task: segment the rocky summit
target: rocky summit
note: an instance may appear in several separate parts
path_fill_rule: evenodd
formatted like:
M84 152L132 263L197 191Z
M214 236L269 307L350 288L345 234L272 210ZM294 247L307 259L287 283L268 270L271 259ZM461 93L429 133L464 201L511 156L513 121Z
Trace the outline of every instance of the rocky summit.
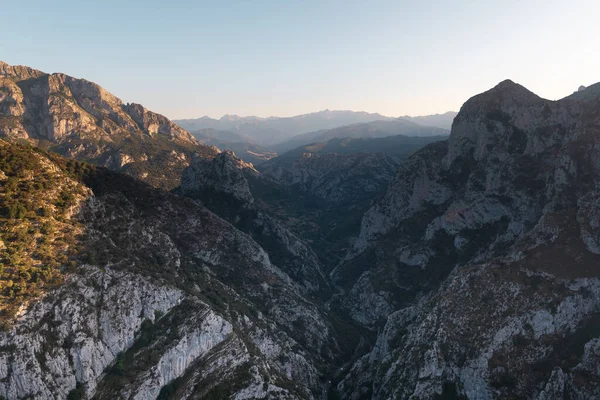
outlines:
M189 163L191 157L196 153L209 157L218 152L213 148L201 145L186 131L163 116L152 112L137 104L126 104L95 83L71 77L61 73L49 74L24 66L12 66L0 61L0 136L13 140L22 140L41 147L55 151L63 155L91 162L124 172L157 186L170 189L178 186L180 173Z
M600 258L598 212L600 173L600 98L592 86L560 101L546 101L519 85L506 80L494 88L467 101L455 119L448 142L429 145L403 163L385 195L365 213L358 238L332 277L346 291L342 304L356 321L379 328L374 348L358 360L337 387L344 398L470 398L588 399L600 396L599 354L600 334Z
M333 142L303 146L255 167L230 152L199 145L187 132L165 118L135 104L125 104L92 82L0 63L0 398L18 399L600 399L600 85L590 85L559 101L547 101L510 80L468 100L457 115L447 140L378 139L374 142L339 139ZM364 146L365 152L342 150ZM378 151L383 147L398 146L394 151Z

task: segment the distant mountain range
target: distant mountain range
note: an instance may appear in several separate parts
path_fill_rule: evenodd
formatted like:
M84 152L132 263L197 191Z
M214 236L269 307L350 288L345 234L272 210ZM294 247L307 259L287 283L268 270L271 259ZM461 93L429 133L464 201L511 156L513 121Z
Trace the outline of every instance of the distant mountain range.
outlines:
M436 127L451 130L452 123L458 112L450 111L447 112L442 114L438 114L410 117L412 116L403 116L402 118L406 119L413 122L423 125Z
M385 120L354 124L297 135L286 141L269 146L255 144L249 135L231 131L208 128L191 131L196 140L202 144L215 146L222 150L231 150L244 161L251 162L256 165L274 158L279 155L295 149L302 151L302 147L313 145L322 148L327 148L328 153L383 152L395 151L394 145L407 145L406 139L421 138L434 138L427 140L414 140L415 144L424 145L432 141L441 140L449 134L448 130L430 126L424 126L402 118L390 120ZM380 138L389 138L397 135L403 135L398 140L392 139L371 142L369 141L341 140L339 139Z
M297 135L309 132L327 130L353 124L381 121L393 121L397 119L376 113L329 110L289 117L274 117L264 118L252 116L242 117L235 115L226 115L219 119L204 117L196 119L190 119L176 120L175 122L188 131L192 132L209 129L234 132L248 139L244 141L266 146L272 145L283 142ZM453 113L449 112L445 114L419 117L414 122L427 125L428 118L431 118L432 126L449 129Z
M197 130L194 131L190 131L195 138L200 142L212 141L221 143L224 142L228 143L237 142L252 142L251 138L246 135L230 131L224 130L219 130L211 128L206 128Z

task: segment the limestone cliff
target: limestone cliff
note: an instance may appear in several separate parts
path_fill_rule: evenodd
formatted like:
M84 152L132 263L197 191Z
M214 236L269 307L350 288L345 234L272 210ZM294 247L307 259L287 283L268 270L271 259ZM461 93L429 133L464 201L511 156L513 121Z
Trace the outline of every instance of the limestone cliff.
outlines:
M89 161L125 172L158 186L172 188L178 185L179 175L194 153L209 157L217 153L215 149L201 145L186 131L163 116L152 112L137 104L125 104L118 98L92 82L58 73L48 74L23 66L13 66L0 62L0 136L11 140L22 139L73 158Z
M400 169L388 192L365 214L358 239L334 273L334 278L345 290L344 307L361 323L383 326L374 350L357 361L338 387L344 398L403 398L426 399L442 396L464 396L471 399L511 398L594 398L600 394L597 352L600 321L598 229L597 188L600 183L599 96L590 88L558 101L544 100L509 80L467 101L454 121L448 142L430 145L410 158Z
M157 190L126 176L103 169L79 164L19 146L0 142L25 157L41 158L54 169L53 175L67 174L86 188L87 197L73 216L84 230L68 244L75 250L62 270L64 282L43 286L37 298L29 298L6 331L0 333L0 395L9 398L65 398L69 395L102 398L131 398L146 399L175 394L184 398L269 396L279 398L319 398L322 389L319 377L336 356L338 349L333 327L319 307L303 296L304 289L270 261L268 253L250 237L210 212L197 202ZM0 163L9 180L16 171ZM19 218L10 217L10 224L19 223ZM0 256L5 261L12 256L3 252ZM32 169L36 164L20 164Z

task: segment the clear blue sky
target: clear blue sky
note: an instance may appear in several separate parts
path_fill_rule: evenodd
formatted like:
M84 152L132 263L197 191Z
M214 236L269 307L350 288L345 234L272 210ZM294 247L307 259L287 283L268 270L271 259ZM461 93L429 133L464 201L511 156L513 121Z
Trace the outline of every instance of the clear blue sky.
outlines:
M600 2L596 0L551 0L405 1L399 0L373 1L267 1L43 0L0 0L0 59L11 64L23 64L49 72L62 72L94 81L128 102L137 102L172 118L196 117L206 115L217 117L227 113L243 115L291 115L326 109L364 110L393 116L426 114L458 109L465 100L507 78L522 84L543 97L554 99L567 95L580 85L600 82Z

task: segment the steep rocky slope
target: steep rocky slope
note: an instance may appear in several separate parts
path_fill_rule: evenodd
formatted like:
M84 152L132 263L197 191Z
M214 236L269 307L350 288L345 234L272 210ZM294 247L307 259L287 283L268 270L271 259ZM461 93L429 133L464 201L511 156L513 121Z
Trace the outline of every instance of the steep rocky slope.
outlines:
M289 186L296 186L331 203L341 203L375 197L375 195L385 189L387 184L395 174L400 161L396 158L379 153L372 154L362 153L345 154L329 153L324 154L304 152L302 154L288 161L279 158L259 167L264 176L282 185Z
M281 266L295 281L301 283L306 291L317 294L324 298L328 297L330 290L317 257L307 244L289 230L283 223L272 217L256 206L254 198L247 180L259 180L263 179L253 166L240 160L231 151L224 151L212 160L196 158L184 172L178 193L200 200L208 208L230 222L241 230L248 233L269 252L274 263Z
M46 180L64 182L70 193L80 193L60 220L79 227L79 236L56 238L73 251L58 269L62 282L55 282L43 275L36 296L23 300L16 320L11 320L0 335L0 394L6 398L127 398L246 398L259 397L282 398L319 398L322 390L320 376L326 372L340 349L325 312L303 296L304 289L271 261L268 253L250 237L210 212L196 201L160 191L124 175L0 141L0 146L11 151L11 165L21 165L25 175L37 176L41 184ZM4 221L16 227L24 223L38 223L28 210L24 215L8 215ZM10 178L15 171L1 163L3 174ZM31 192L35 201L44 192ZM13 278L2 274L2 284ZM34 159L32 163L20 162L21 158ZM3 266L8 261L2 253Z
M346 291L341 305L359 322L381 327L374 349L358 361L337 387L343 398L461 398L478 399L501 398L574 399L595 398L600 395L600 271L600 229L598 207L600 176L600 97L593 87L556 102L545 100L509 80L466 102L454 122L448 142L428 145L403 164L388 191L363 217L360 235L332 277Z
M24 140L41 147L50 149L63 155L91 162L124 172L157 186L170 189L178 185L180 175L194 153L209 157L214 156L216 149L200 145L189 133L163 116L152 112L137 104L126 104L96 84L83 79L77 79L60 73L48 74L23 66L11 66L0 61L0 136L12 140Z

